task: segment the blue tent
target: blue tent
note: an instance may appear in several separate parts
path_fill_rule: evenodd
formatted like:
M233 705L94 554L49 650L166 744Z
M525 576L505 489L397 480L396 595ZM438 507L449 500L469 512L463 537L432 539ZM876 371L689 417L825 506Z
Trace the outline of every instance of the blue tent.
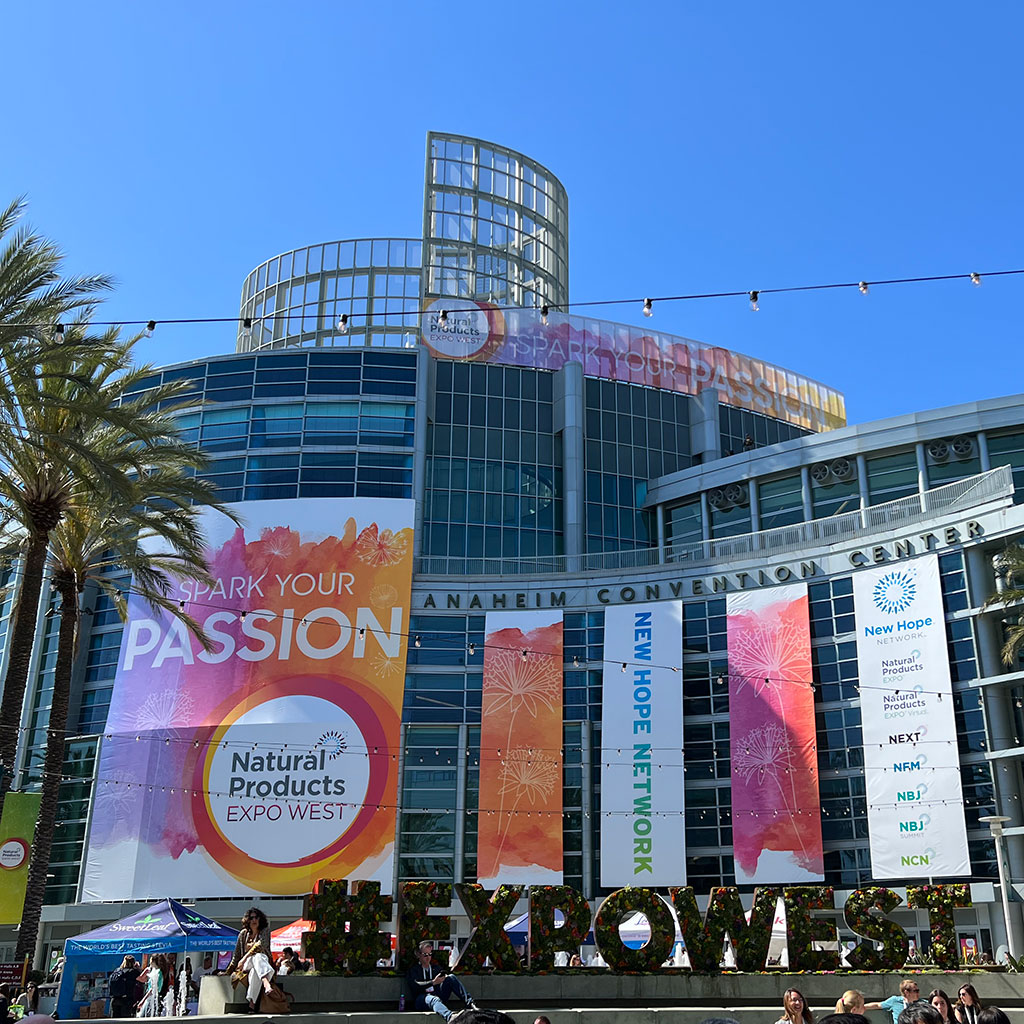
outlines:
M237 940L238 930L227 928L169 898L152 905L123 919L66 940L64 950L66 960L61 979L57 1008L60 1019L79 1018L79 1009L95 998L107 998L107 977L128 953L139 959L146 954L232 951Z

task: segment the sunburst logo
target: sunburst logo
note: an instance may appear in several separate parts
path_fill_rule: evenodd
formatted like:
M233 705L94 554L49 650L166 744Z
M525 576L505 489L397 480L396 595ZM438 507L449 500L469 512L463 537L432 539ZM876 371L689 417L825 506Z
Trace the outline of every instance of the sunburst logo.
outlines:
M873 591L873 600L876 607L881 611L888 614L898 614L904 612L913 602L917 596L915 574L911 571L898 570L887 573L878 580Z
M329 760L335 760L345 751L347 744L345 736L340 732L333 730L329 730L320 735L318 740L316 746L325 750L327 756Z

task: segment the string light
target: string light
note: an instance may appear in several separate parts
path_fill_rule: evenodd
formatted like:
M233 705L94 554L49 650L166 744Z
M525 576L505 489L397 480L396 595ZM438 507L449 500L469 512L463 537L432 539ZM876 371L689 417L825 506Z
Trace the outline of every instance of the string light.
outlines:
M981 285L981 275L976 272L971 272L970 277L971 284L977 287Z
M57 323L54 328L54 339L56 342L60 342L64 341L65 335L65 326L61 323Z
M858 287L862 295L867 295L869 292L869 286L867 282L862 280L859 283Z
M442 309L440 313L439 320L439 325L443 327L447 326L448 318L448 312L446 309Z
M476 646L474 642L470 642L468 648L469 653L470 657L475 656Z
M521 661L526 662L528 658L528 652L525 648L521 652Z
M349 314L342 313L338 321L338 329L341 334L346 334L348 330Z
M149 320L147 325L143 332L144 336L148 338L152 338L157 325L155 320Z
M644 299L643 307L642 311L644 316L649 318L653 316L653 301L650 297Z
M544 325L548 325L549 306L545 304L541 306L541 323Z
M758 290L753 290L748 293L750 311L759 311L759 306L758 302L760 293Z
M242 326L242 330L241 334L243 339L250 339L252 334L252 319L248 317L243 319Z

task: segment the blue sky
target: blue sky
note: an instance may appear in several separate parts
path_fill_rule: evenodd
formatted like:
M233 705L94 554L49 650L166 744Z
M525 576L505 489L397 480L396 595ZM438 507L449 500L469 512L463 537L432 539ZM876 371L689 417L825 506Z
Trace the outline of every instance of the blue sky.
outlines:
M1020 40L1024 35L1024 7L1018 3L587 3L213 2L75 4L42 0L5 10L7 109L0 200L28 192L32 224L60 241L75 272L108 272L119 281L105 319L236 315L242 279L254 265L284 249L335 238L419 234L425 134L431 128L479 136L522 150L551 167L570 192L570 297L587 300L1024 267ZM756 315L739 298L658 305L656 326L773 361L845 390L851 422L1020 392L1024 277L985 281L980 289L960 282L764 298ZM141 351L159 364L233 349L234 331L222 324L162 328ZM643 323L639 307L606 315Z

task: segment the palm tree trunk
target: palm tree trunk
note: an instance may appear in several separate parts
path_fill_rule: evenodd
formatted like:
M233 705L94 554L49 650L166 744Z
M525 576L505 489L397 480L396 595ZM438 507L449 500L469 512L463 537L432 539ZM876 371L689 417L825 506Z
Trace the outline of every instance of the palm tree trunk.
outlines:
M7 639L9 657L0 706L0 721L4 725L0 730L0 814L7 792L12 788L25 691L35 638L37 615L50 534L31 531L24 559L13 624Z
M24 905L15 957L20 962L25 956L34 957L54 833L65 754L65 736L68 714L70 690L78 624L78 594L73 580L59 575L58 588L61 596L60 621L52 700L49 719L40 809L34 832Z

